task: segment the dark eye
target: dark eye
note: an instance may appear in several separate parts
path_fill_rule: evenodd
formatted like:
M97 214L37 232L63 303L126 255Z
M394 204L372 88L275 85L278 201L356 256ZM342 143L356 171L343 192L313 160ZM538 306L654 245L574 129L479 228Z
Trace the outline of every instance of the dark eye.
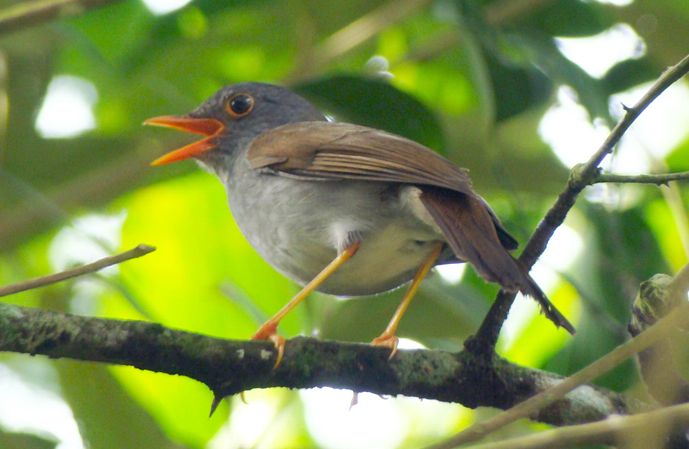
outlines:
M244 94L236 94L228 100L226 104L226 108L228 112L232 117L237 118L241 117L250 113L254 106L254 99L250 95Z

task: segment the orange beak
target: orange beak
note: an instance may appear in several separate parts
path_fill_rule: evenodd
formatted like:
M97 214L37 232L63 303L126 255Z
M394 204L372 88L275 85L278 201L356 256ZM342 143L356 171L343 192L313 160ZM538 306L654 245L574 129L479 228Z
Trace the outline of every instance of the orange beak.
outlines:
M144 121L144 125L151 125L171 128L205 136L204 138L180 148L172 151L153 161L150 165L157 166L183 160L193 157L197 157L210 150L216 147L216 137L222 133L225 129L225 125L219 120L211 118L199 118L168 116L159 116Z

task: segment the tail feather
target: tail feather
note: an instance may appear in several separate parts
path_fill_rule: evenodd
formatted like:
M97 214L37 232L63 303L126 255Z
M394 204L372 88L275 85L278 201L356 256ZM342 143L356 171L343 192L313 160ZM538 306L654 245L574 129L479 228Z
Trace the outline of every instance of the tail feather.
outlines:
M494 215L485 202L478 196L474 197L461 193L435 188L423 187L421 200L435 222L442 231L455 254L461 260L470 262L481 276L490 281L498 283L506 290L514 292L519 291L532 297L540 304L544 314L556 325L564 328L570 333L574 334L574 327L554 306L524 268L510 254L504 244L497 230Z
M575 328L559 310L552 303L528 273L524 273L527 283L525 288L520 289L521 292L534 298L539 304L545 316L558 326L563 328L573 335L576 333Z

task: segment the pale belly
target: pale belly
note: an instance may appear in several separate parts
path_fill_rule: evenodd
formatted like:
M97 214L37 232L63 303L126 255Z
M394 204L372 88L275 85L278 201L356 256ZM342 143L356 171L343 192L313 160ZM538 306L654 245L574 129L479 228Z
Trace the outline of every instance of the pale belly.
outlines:
M312 279L337 256L338 250L347 244L347 238L353 236L361 243L358 252L326 280L318 289L326 293L349 296L374 294L395 288L411 279L421 265L429 256L438 241L443 241L442 236L415 216L413 212L400 203L399 190L382 183L370 182L302 181L279 176L254 174L240 179L228 180L228 195L231 209L238 225L252 246L276 269L297 282L304 284Z

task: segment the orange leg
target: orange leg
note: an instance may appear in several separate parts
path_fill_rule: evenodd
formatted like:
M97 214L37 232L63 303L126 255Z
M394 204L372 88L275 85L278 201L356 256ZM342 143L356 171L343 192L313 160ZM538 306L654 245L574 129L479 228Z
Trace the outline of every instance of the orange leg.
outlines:
M384 346L392 349L388 359L393 358L397 351L398 339L396 332L402 318L409 306L422 281L436 262L441 253L444 244L439 241L432 252L419 268L412 281L410 286L386 328L381 335L375 338L371 343L376 346Z
M274 365L274 369L278 367L283 357L284 353L285 339L276 333L277 327L282 319L311 293L315 290L333 273L356 253L360 246L360 242L356 241L344 250L317 275L307 284L281 309L271 318L262 325L257 331L252 338L254 340L269 340L273 342L277 352L277 356Z

